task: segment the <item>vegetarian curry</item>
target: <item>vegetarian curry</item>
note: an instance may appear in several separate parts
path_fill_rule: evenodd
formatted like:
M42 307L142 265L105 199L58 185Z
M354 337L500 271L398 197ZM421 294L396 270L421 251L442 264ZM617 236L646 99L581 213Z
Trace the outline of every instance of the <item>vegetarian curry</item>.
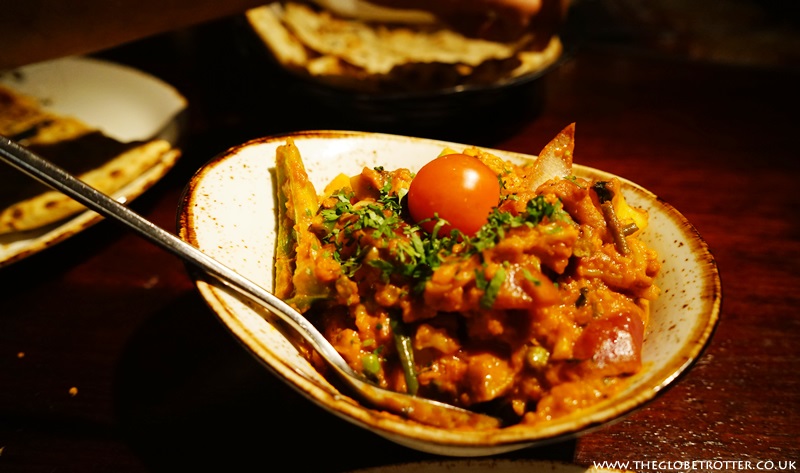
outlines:
M447 149L416 173L406 169L366 168L356 176L340 175L319 194L308 179L299 151L291 141L277 149L277 172L281 207L275 293L308 316L354 369L384 387L498 415L515 423L536 424L575 412L609 397L642 368L641 351L651 304L659 292L654 280L660 269L658 255L638 238L649 224L646 211L628 206L617 179L597 181L571 175L574 128L572 124L547 145L537 160L521 166L474 147L458 151ZM559 172L548 174L554 163Z

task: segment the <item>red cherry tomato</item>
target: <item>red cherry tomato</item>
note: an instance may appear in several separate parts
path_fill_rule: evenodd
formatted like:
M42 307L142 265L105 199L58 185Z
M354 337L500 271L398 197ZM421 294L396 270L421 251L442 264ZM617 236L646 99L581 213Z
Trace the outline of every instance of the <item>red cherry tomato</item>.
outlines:
M492 209L498 205L500 198L500 187L498 176L477 158L462 154L451 154L438 157L421 168L412 181L408 193L408 207L412 217L425 230L431 234L437 222L436 215L450 223L439 230L439 235L447 235L453 227L470 236L474 235L487 221Z
M618 314L602 319L594 320L587 325L574 344L573 355L576 359L593 359L599 368L606 368L605 372L614 374L635 373L641 368L641 353L644 334L644 324L641 318L627 314Z

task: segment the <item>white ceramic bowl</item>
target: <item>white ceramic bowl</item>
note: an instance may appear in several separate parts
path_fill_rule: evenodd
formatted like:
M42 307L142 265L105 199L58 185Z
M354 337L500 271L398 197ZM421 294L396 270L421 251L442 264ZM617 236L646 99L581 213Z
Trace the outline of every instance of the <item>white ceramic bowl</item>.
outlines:
M582 412L533 427L517 426L491 431L449 431L389 416L366 407L336 389L302 357L266 311L255 309L235 296L197 280L198 289L211 308L243 345L285 382L312 401L340 417L395 442L421 451L452 456L479 456L496 454L576 436L615 420L650 401L692 365L707 344L717 323L721 299L721 287L716 264L701 236L678 211L648 191L622 178L624 195L630 204L649 210L650 224L642 238L659 253L664 264L657 282L663 293L654 303L642 355L645 368L620 394ZM364 166L405 167L415 171L445 148L463 149L465 145L392 135L333 131L313 131L253 140L219 155L196 173L186 190L179 213L181 237L270 290L273 286L276 216L274 178L275 149L291 136L299 149L310 178L319 191L338 173L358 174ZM609 178L611 174L575 164L575 175ZM536 158L498 150L488 150L498 156L516 161Z

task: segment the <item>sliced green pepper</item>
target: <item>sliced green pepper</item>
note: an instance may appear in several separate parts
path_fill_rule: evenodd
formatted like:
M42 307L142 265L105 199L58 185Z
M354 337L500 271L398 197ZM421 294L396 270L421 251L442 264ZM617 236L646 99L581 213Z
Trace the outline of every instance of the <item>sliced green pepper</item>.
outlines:
M319 206L319 199L315 189L308 177L298 149L290 138L286 143L276 149L276 173L278 188L278 233L276 253L275 294L302 312L306 311L315 300L329 296L330 290L328 286L317 279L314 274L315 262L321 245L319 240L308 228Z

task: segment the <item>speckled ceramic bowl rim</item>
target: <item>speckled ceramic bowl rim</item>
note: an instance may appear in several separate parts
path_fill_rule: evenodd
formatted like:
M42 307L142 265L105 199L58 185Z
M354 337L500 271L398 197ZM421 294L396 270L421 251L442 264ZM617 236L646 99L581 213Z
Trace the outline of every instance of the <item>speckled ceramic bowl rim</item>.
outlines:
M493 431L469 431L447 430L418 424L399 417L365 408L346 395L331 392L330 388L307 378L258 342L258 337L246 327L220 297L221 290L198 280L197 285L202 295L227 328L261 361L274 373L303 395L348 421L367 428L396 442L422 451L455 456L476 456L489 455L561 440L585 433L617 420L650 402L662 391L670 386L696 362L709 342L718 322L722 294L718 268L707 244L692 225L673 207L649 191L619 176L627 192L634 192L654 202L679 228L697 259L703 274L702 305L700 322L680 350L663 369L647 375L656 381L646 389L641 389L546 424L533 427L515 426ZM340 139L366 136L389 140L415 140L457 148L466 145L434 140L373 133L325 130L268 136L250 141L220 154L195 174L184 192L178 215L181 237L196 245L193 229L192 197L208 172L220 163L235 156L244 148L268 143L283 142L289 137L300 143L305 139ZM573 169L576 175L608 179L614 175L576 164ZM512 159L532 159L530 155L483 148L504 157Z

